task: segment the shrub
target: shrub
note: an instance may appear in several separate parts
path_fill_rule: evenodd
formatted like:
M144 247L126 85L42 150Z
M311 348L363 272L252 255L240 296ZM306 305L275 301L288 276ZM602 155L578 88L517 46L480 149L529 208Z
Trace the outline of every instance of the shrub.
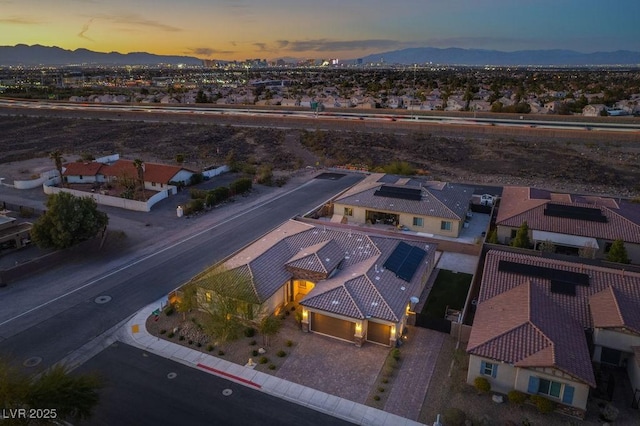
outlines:
M556 404L552 401L546 398L539 395L534 395L530 397L530 399L536 407L540 413L545 414L551 413L555 410Z
M373 399L376 401L379 401L381 399L379 395L374 395Z
M167 335L168 338L172 338L176 335L172 332L169 332Z
M219 356L224 356L225 354L226 353L222 350L219 350L218 353Z
M252 187L252 180L249 178L241 178L232 182L229 185L230 192L235 195L238 195L249 191Z
M275 354L279 357L284 357L286 356L286 352L284 350L280 350Z
M381 386L377 388L377 391L381 393L385 392L385 388Z
M477 391L481 393L486 393L490 392L491 388L491 386L489 382L486 378L482 377L477 377L474 381L474 385Z
M161 334L165 334L166 333L166 329L162 329L158 332Z
M394 348L391 352L391 355L394 360L399 361L400 359L400 351L398 348Z
M257 349L256 351L255 349L251 351L251 355L254 357L258 356L259 353Z
M382 378L381 381L382 383L387 384L389 382L388 378L384 377L386 378Z
M198 347L202 347L202 343L201 342L197 342L196 345Z
M286 346L288 347L292 347L293 345L293 341L289 340L286 341Z
M256 340L253 340L249 342L250 347L251 346L255 346L257 344Z
M273 364L271 364L267 367L271 370L275 370L276 368L277 367Z
M245 338L246 337L252 337L254 336L256 331L255 329L251 327L247 327L244 331Z
M193 199L205 199L207 195L207 191L202 190L193 188L189 190L190 194L190 197Z
M523 405L526 400L528 396L524 393L516 390L509 391L507 396L510 403L517 405Z
M174 313L174 309L173 306L168 306L165 310L165 314L166 316L170 316Z
M267 357L263 356L259 359L259 363L261 364L265 364L269 361Z
M210 344L208 345L207 346L207 351L210 352L214 350L214 346Z
M191 339L189 339L188 342L189 345L192 345L193 344L193 340Z
M180 334L179 339L180 341L184 341L185 340L185 336L181 335Z
M450 426L464 426L466 419L466 414L461 410L457 408L446 408L443 414L443 424Z

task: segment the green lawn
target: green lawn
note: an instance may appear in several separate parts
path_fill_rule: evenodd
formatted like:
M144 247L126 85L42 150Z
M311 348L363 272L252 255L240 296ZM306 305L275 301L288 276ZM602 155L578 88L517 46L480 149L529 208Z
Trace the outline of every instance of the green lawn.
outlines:
M447 305L452 309L462 310L464 306L473 275L464 273L456 273L446 270L440 270L423 309L421 313L433 318L444 318Z

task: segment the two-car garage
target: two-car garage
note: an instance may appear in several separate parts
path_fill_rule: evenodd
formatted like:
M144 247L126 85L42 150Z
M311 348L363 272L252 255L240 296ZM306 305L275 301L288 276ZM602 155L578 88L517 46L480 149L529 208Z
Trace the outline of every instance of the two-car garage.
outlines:
M352 321L318 313L316 312L310 312L310 322L309 327L311 331L329 336L350 342L353 342L356 331L356 323ZM388 346L390 345L391 329L391 325L370 321L368 321L366 328L366 340L370 342Z

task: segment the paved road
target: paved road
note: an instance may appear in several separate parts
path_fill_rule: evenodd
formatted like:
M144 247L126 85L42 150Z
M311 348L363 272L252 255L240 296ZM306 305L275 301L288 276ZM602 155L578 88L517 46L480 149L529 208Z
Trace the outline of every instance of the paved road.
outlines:
M208 266L231 254L292 216L307 212L360 179L360 175L348 175L338 180L314 179L284 196L242 212L229 219L205 228L190 236L154 252L120 266L117 261L110 261L111 269L96 276L94 271L87 269L82 261L68 266L69 275L65 277L55 276L50 282L47 274L40 275L39 280L30 280L30 287L14 292L0 290L0 355L7 355L20 363L33 357L41 358L42 362L27 371L34 372L50 366L103 333L144 306L160 298ZM99 295L111 297L109 302L101 304L94 302ZM86 262L93 267L101 262L99 258Z
M318 426L347 425L351 423L275 397L174 362L121 343L115 343L79 368L76 373L95 372L108 378L102 391L99 405L89 423L93 425L192 425L223 425L227 426L262 425L301 425ZM224 390L232 392L227 396L223 395ZM174 372L175 378L167 377Z

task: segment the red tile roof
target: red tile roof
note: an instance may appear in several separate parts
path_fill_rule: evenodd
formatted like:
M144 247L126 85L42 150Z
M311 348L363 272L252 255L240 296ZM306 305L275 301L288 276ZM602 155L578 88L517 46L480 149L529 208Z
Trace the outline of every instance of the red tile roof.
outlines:
M479 304L467 348L468 353L505 362L524 368L546 367L559 369L591 386L596 387L589 351L583 327L545 294L541 286L528 280Z
M600 292L589 297L589 303L594 327L601 328L624 328L636 334L640 335L640 307L638 302L634 303L633 299L624 293L623 290L610 286Z
M64 176L96 176L100 170L104 166L102 163L94 162L74 162L64 165L65 169L63 173Z
M148 163L144 162L144 180L147 182L151 182L167 184L169 182L182 170L187 170L183 168L175 166L152 163ZM118 177L124 175L133 178L137 178L138 174L137 170L134 165L133 161L120 159L110 166L105 166L104 172L105 176L109 176Z
M640 223L633 222L632 217L625 212L615 200L597 197L570 196L566 194L559 194L563 197L553 197L558 194L547 193L545 199L542 191L519 187L505 187L503 193L496 223L500 226L519 227L525 220L531 230L535 230L602 239L613 241L619 239L626 242L640 244ZM607 218L607 222L597 222L544 215L545 205L552 201L558 204L600 209L603 215ZM626 209L635 207L625 204ZM635 208L640 212L640 205Z

